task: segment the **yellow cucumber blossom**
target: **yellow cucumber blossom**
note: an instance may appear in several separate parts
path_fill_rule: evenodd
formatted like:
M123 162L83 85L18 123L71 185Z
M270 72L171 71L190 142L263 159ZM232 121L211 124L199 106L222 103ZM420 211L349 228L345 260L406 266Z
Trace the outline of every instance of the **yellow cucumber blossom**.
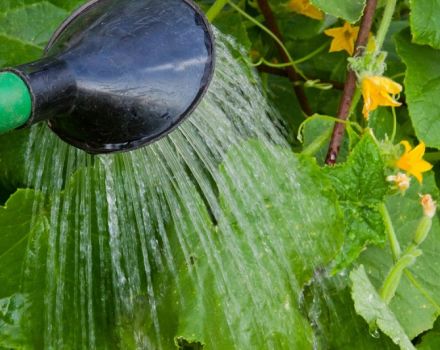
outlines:
M396 175L391 175L386 178L388 182L393 182L399 191L404 192L410 187L410 182L411 178L405 174L400 172Z
M287 5L288 9L292 11L311 18L314 19L318 20L322 20L324 17L324 13L317 8L311 4L309 0L290 0Z
M436 212L437 206L436 202L433 200L431 195L429 194L424 194L426 195L421 195L421 200L420 202L423 208L424 214L426 216L429 218L433 218L434 217Z
M401 85L386 77L380 76L366 76L361 79L361 88L364 101L363 114L366 119L369 117L369 113L375 110L380 106L392 106L396 107L402 105L389 94L395 95L398 94L403 90Z
M423 179L422 173L431 170L433 166L422 158L425 152L425 144L422 142L417 146L413 149L408 141L402 141L401 143L405 148L404 154L397 160L396 165L399 168L414 176L421 184Z
M355 44L359 31L359 26L352 27L347 21L343 27L331 28L324 31L327 36L333 37L330 48L329 52L346 51L352 56L354 52Z

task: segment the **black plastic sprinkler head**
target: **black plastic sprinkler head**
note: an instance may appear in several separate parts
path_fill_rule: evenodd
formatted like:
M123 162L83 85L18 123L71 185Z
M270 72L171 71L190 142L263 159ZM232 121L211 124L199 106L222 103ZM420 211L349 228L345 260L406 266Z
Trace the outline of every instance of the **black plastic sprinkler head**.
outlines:
M153 142L169 133L193 111L207 90L214 71L214 39L208 23L203 14L191 0L92 0L76 11L57 30L47 46L44 58L32 63L4 70L0 74L0 133L47 120L50 127L61 139L90 153L106 153L131 150Z

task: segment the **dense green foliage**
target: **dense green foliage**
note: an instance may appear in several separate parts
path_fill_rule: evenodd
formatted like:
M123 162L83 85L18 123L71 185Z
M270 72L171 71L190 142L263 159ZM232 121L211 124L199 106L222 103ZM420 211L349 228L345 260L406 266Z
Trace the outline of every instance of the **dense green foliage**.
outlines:
M390 302L385 301L382 287L390 271L411 247L423 211L418 194L430 193L435 200L439 196L436 179L440 157L440 4L434 0L398 0L382 49L387 53L385 75L402 85L401 106L395 109L396 123L390 107L381 107L371 112L367 121L362 114L362 98L353 108L338 162L333 168L323 164L342 92L340 86L346 81L347 52L329 52L331 38L323 32L330 27L340 27L346 22L359 23L366 0L310 0L322 14L322 19L313 19L291 10L287 0L271 0L270 4L284 38L284 44L304 78L294 82L303 88L314 115L307 120L282 63L277 44L260 26L268 24L255 1L234 1L239 10L226 4L213 22L221 31L232 36L243 48L237 60L260 71L261 87L267 99L279 113L291 148L274 148L270 150L257 140L250 140L230 150L218 168L225 182L217 194L225 214L234 212L226 196L238 203L240 213L254 228L265 227L264 245L255 246L262 263L278 283L273 286L258 280L258 265L250 277L259 287L252 296L263 305L256 310L246 294L235 295L242 308L229 311L229 297L216 282L215 270L208 269L206 252L195 234L195 218L185 212L170 218L167 228L171 237L176 228L184 227L191 242L191 252L197 257L194 266L205 288L201 290L193 280L183 257L176 253L175 262L179 266L180 292L192 303L180 304L172 288L158 298L157 311L161 317L162 345L182 349L234 349L238 344L251 344L255 348L312 349L314 344L320 349L438 349L440 342L440 329L437 319L440 314L440 224L435 214L428 237L416 247L418 256L405 266ZM43 347L39 327L43 305L30 305L22 290L26 249L37 245L47 250L48 220L55 206L75 207L86 189L81 187L81 171L92 179L93 190L101 190L105 184L99 182L99 167L92 164L66 176L59 201L43 200L44 206L37 209L32 205L41 194L30 188L24 169L28 130L0 136L0 198L4 204L0 209L0 349ZM20 64L40 57L52 31L82 0L1 0L0 5L0 67ZM216 231L225 232L232 221L244 265L252 266L252 256L245 244L248 238L231 216L215 223L195 188L194 195L200 220L210 228L208 234L223 264L222 274L231 290L239 291L244 282L234 277L234 266ZM385 177L397 174L396 160L403 154L402 140L407 140L415 146L423 141L428 147L424 158L435 165L420 184L414 177L406 193L400 193ZM272 327L272 334L261 334L247 315L254 313ZM372 30L373 36L381 26L380 20L390 0L379 1ZM296 281L294 287L288 273L278 270L277 259L286 258ZM238 169L250 188L237 188L230 169ZM151 282L158 286L171 284L172 274L161 273ZM264 211L243 194L254 190L267 207ZM96 337L104 340L114 325L102 315L102 333ZM395 231L403 255L393 250L391 231ZM43 272L28 282L39 293ZM237 333L236 339L225 336L231 323ZM287 172L297 174L295 186L283 175ZM215 1L199 0L201 7L207 11ZM281 302L272 296L286 296ZM127 220L136 221L135 212ZM116 178L123 183L124 175ZM31 336L26 330L33 327ZM127 340L127 348L134 346Z

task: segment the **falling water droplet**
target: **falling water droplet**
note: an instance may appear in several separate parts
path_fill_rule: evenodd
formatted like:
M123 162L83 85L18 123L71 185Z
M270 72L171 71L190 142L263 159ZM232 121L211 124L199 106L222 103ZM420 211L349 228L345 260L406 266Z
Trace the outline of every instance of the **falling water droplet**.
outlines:
M369 329L369 333L372 337L377 339L380 338L380 332L376 324L372 325L370 325Z

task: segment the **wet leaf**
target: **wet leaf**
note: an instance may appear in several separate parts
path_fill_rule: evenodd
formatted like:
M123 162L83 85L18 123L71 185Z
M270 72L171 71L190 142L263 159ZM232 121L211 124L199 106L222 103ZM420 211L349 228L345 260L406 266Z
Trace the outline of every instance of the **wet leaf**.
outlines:
M346 225L343 251L338 260L338 268L349 266L359 255L368 244L381 244L385 243L384 226L382 218L377 206L382 202L388 188L384 174L384 163L377 145L371 136L366 135L353 150L346 163L326 168L325 173L336 190L339 200L344 211Z
M356 312L361 315L373 330L377 327L394 341L403 350L414 350L415 348L409 338L391 310L380 297L368 277L363 266L362 265L351 272L350 276L352 283L352 297L354 301Z
M338 252L341 244L340 210L330 186L320 174L320 170L311 159L297 156L286 149L280 149L254 141L250 141L230 150L226 159L221 166L222 177L218 179L223 214L217 226L198 234L204 239L190 236L199 231L195 226L201 218L181 217L173 224L187 229L178 232L187 232L191 259L184 261L179 270L178 277L173 278L174 284L163 303L167 305L174 305L174 311L168 310L168 323L171 315L178 315L174 336L189 343L198 342L204 345L204 349L263 348L270 347L278 349L312 349L312 332L308 320L301 314L297 296L305 282L310 280L314 270L325 267ZM161 285L170 285L171 277L158 276ZM208 214L201 208L201 217L208 221Z
M0 348L17 349L29 348L29 344L27 334L25 334L26 324L28 322L29 314L29 303L25 296L21 294L15 294L6 298L0 299Z
M314 326L316 341L316 349L361 350L375 350L379 349L384 350L399 349L385 334L371 334L368 325L361 316L356 313L350 293L348 274L343 274L325 278L317 274L314 281L306 291L306 300L309 299L308 310L309 318Z
M19 290L20 286L23 264L31 230L31 220L39 217L34 216L34 203L40 196L32 190L18 190L7 202L5 206L0 208L0 298L7 297L15 293Z
M415 349L396 317L390 309L380 297L373 285L371 283L363 266L361 265L350 273L350 278L352 282L352 297L354 301L354 306L358 314L362 316L374 332L376 327L377 327L394 341L403 350L413 350Z

